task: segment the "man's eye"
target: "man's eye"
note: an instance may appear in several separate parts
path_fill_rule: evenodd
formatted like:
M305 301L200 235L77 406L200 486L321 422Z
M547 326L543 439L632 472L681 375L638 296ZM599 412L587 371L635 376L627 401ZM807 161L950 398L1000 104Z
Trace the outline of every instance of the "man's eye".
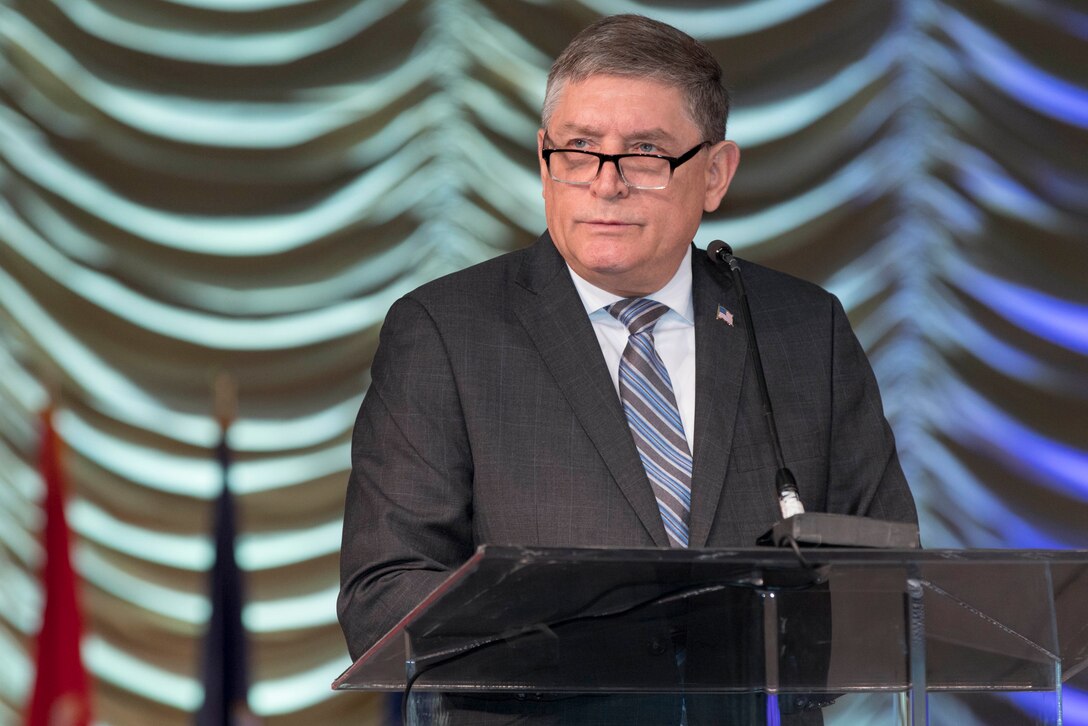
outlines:
M567 148L578 149L584 149L588 147L588 142L584 139L573 139L568 143Z
M649 143L640 143L637 147L637 153L650 154L654 154L659 153L658 148L655 144Z

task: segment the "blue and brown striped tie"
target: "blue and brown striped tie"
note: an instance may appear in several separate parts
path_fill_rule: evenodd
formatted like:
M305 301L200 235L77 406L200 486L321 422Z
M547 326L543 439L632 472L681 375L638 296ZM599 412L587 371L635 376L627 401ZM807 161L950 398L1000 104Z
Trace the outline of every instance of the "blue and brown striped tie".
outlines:
M687 547L691 491L692 460L669 375L655 348L652 329L669 307L647 298L625 298L609 306L607 311L628 328L629 336L619 367L619 386L620 396L637 449L654 491L665 528L672 547Z

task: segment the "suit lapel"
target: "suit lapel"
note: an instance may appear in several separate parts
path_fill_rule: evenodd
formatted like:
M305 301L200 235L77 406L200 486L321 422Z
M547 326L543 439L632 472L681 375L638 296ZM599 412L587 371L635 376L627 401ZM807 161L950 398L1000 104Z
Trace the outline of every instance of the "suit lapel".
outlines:
M695 314L696 354L696 400L690 535L690 548L705 547L720 506L744 378L747 352L747 339L739 314L739 299L728 273L711 262L696 248L693 258L693 302ZM726 317L734 316L733 324L718 318L719 305L724 308Z
M668 547L668 541L653 492L635 448L623 411L602 356L597 338L561 256L546 232L531 249L518 273L512 295L513 309L575 414L581 426L596 448L623 494L657 546Z

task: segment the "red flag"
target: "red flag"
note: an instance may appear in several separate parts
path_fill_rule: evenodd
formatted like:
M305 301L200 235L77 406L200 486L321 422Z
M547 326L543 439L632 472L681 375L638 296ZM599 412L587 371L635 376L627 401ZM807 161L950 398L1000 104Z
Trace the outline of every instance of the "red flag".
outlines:
M26 721L26 726L86 726L90 721L90 698L88 680L81 657L80 644L82 633L81 613L78 605L75 574L71 566L69 536L64 508L65 492L60 460L61 445L52 424L51 409L42 414L42 434L39 465L46 490L44 502L45 523L44 534L45 565L42 579L44 610L37 642L35 683Z

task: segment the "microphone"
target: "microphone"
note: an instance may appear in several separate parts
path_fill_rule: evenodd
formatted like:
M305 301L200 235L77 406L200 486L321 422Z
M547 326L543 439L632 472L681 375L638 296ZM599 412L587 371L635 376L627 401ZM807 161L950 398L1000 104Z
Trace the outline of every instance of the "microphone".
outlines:
M757 544L769 544L781 546L789 543L846 547L891 548L920 548L919 530L916 524L893 522L857 516L805 512L794 475L786 465L771 402L748 299L737 259L733 255L731 247L721 240L714 240L707 246L707 254L714 263L729 267L740 301L740 312L750 344L748 350L763 404L763 411L777 466L775 484L782 519L757 540Z
M762 398L764 415L778 468L776 473L775 484L778 496L779 506L783 519L805 512L793 473L786 466L768 389L752 318L750 307L737 260L733 255L731 247L721 240L714 240L707 246L707 252L711 259L720 264L724 263L728 266L738 291L741 304L741 313L747 334L751 344L748 349L750 358L755 371L759 390Z

